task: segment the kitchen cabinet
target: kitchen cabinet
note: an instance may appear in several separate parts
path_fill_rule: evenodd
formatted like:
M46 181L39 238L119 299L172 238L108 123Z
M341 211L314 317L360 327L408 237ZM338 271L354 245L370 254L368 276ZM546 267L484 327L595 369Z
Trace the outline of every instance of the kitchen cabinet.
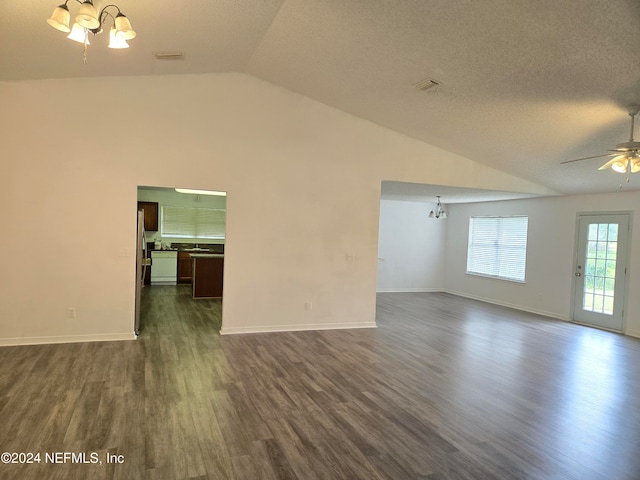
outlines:
M223 293L223 283L224 255L218 254L192 254L193 262L193 271L192 294L194 299L199 298L221 298Z
M177 270L177 283L192 283L192 259L189 252L178 251Z
M150 202L138 201L138 211L143 210L144 212L144 227L147 232L158 232L158 212L159 210L157 202Z

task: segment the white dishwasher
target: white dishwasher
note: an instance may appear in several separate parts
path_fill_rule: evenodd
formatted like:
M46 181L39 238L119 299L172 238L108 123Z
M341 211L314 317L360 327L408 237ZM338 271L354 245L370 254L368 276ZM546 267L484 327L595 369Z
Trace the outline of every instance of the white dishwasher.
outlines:
M151 285L177 285L177 251L152 250L151 253L152 264L151 265L151 276L150 281Z

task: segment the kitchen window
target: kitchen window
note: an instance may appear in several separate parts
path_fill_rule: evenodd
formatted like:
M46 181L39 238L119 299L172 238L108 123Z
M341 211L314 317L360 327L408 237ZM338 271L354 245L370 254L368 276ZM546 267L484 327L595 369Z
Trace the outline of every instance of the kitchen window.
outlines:
M200 239L225 239L225 217L226 211L223 209L199 208L174 206L162 206L161 223L161 237L185 238Z
M477 275L518 282L525 282L528 216L510 216L508 217L470 217L467 265L467 273Z

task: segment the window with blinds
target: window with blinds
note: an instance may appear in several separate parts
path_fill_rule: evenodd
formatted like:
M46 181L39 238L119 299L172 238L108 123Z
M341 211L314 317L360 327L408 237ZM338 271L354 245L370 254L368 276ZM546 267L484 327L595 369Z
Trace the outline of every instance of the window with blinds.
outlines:
M161 235L165 237L207 239L225 239L225 209L197 208L173 206L162 206L161 223Z
M526 256L528 221L528 216L512 216L510 217L471 217L469 227L468 253L467 262L467 273L520 282L525 282Z

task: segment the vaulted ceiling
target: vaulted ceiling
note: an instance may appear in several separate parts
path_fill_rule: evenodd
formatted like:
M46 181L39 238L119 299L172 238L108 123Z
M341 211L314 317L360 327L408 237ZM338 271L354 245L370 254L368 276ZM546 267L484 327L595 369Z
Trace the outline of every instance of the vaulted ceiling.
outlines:
M636 0L485 0L214 0L195 2L161 2L149 0L116 0L138 34L127 50L108 50L106 33L91 39L86 66L83 62L82 45L69 41L45 22L60 0L1 0L0 5L0 81L75 77L176 74L235 71L247 73L406 135L564 193L616 191L622 182L625 190L640 190L640 174L632 175L628 185L622 175L596 169L608 159L602 158L561 165L563 160L600 154L629 139L629 121L625 106L640 102L640 2ZM156 60L154 52L184 51L183 60ZM413 86L425 79L434 79L441 85L425 92ZM73 17L79 8L76 0L68 2Z

